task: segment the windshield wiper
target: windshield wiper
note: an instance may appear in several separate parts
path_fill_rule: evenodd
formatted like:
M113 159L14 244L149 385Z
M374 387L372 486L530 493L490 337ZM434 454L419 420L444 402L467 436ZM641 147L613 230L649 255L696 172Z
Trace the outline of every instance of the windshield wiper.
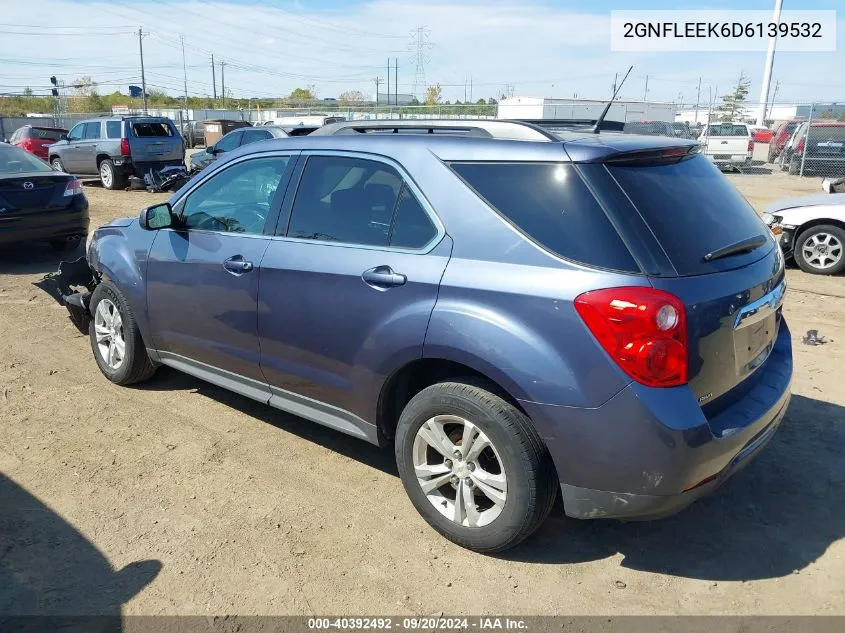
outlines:
M710 262L722 258L738 254L752 251L762 246L767 242L767 238L762 235L749 238L724 246L707 254L703 257L703 262Z

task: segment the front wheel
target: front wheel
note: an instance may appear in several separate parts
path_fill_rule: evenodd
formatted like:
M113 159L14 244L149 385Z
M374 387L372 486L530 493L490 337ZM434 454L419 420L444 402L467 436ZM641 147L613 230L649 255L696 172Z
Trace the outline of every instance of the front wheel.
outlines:
M64 172L63 164L60 158L55 157L49 161L54 170L60 172Z
M789 175L799 175L800 171L800 161L797 157L793 156L789 161L788 170Z
M803 271L814 274L832 275L837 274L845 270L845 253L843 249L845 245L845 230L837 226L831 225L816 225L802 232L796 239L793 250L795 261Z
M395 449L398 469L405 489L416 509L435 530L462 547L485 553L499 552L513 547L533 533L547 517L554 503L557 492L557 479L546 448L530 421L521 411L500 397L483 388L463 382L444 382L428 387L412 398L402 413L397 427Z
M90 303L90 309L93 316L89 325L89 337L95 359L101 371L110 381L120 385L127 385L143 381L151 377L155 371L155 367L151 362L142 339L133 313L128 303L120 292L111 283L103 282L93 292Z

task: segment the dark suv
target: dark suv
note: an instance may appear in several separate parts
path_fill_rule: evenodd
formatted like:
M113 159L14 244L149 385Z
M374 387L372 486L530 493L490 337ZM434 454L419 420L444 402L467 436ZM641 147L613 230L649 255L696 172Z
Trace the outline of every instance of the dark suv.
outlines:
M560 491L569 517L644 519L672 514L716 488L751 459L773 436L789 403L792 366L790 334L780 311L785 289L783 258L770 232L746 201L690 141L661 137L551 132L532 125L500 121L380 122L332 124L306 137L275 139L242 147L222 157L166 202L96 230L89 247L88 292L67 299L87 309L93 356L107 379L123 385L150 379L158 365L168 365L251 398L378 445L393 447L403 484L414 506L434 528L460 545L487 552L511 548L542 524Z
M185 147L183 139L173 122L167 117L128 116L98 118L80 122L73 127L64 138L49 147L49 161L56 170L79 176L98 176L106 189L123 189L130 174L141 177L150 170L157 171L168 166L184 166Z

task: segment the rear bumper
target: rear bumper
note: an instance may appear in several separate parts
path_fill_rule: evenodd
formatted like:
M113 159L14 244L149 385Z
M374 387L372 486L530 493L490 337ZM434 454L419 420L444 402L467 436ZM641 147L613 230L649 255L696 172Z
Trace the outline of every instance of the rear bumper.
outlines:
M180 166L184 168L185 164L183 160L175 159L174 160L158 161L148 161L142 162L128 161L120 165L116 165L116 169L127 175L134 175L141 178L152 169L155 172L169 166Z
M56 210L29 212L25 215L5 218L0 214L0 243L5 244L45 241L70 236L79 235L83 236L87 235L90 223L87 200L82 196L76 196L81 199L74 202L71 208Z
M748 463L771 439L782 421L791 396L792 360L789 330L784 322L768 362L750 380L755 381L742 399L708 421L689 387L656 389L631 384L604 405L595 409L577 409L521 402L548 446L557 470L566 514L575 518L611 518L631 520L647 520L671 515L711 492Z

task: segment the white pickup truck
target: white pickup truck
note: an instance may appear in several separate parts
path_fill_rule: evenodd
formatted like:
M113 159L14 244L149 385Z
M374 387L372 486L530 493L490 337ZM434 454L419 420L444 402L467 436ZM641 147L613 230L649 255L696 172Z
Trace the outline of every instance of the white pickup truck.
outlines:
M754 144L751 131L748 125L741 123L715 123L705 126L699 138L703 153L721 169L732 168L739 170L751 166Z

